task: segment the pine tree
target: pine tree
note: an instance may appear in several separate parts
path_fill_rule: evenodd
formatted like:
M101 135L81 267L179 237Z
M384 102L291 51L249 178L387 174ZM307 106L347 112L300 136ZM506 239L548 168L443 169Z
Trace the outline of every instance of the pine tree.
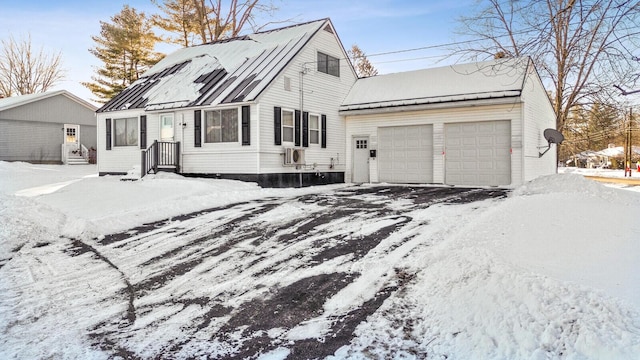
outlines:
M163 55L154 51L155 46L159 39L152 30L152 24L145 14L125 5L122 10L111 18L111 23L101 21L101 31L99 36L91 36L97 45L89 51L104 63L104 67L96 69L97 75L92 77L93 82L82 83L98 97L98 101L106 102L135 81L147 70L161 59Z
M367 77L374 76L378 74L377 70L370 62L363 51L362 51L355 43L349 51L348 50L348 55L355 69L358 76L362 78L363 77Z

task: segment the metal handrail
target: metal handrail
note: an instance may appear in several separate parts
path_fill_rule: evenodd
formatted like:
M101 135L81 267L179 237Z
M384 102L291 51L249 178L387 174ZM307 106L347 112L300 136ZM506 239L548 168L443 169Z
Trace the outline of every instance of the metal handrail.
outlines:
M141 155L141 178L150 172L157 173L160 168L173 168L175 172L179 172L180 142L158 142L156 139L147 150L142 150Z

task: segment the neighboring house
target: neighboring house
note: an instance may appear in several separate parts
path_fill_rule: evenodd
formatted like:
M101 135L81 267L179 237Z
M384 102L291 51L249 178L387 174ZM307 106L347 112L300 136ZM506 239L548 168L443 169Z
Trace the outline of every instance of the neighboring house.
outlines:
M547 128L555 128L555 115L550 101L530 58L503 59L378 76L358 80L339 109L346 123L347 163L346 182L430 183L457 185L517 185L542 175L556 173L556 151L550 151L541 157L540 152L549 145L542 133ZM369 150L373 150L377 153L374 157Z
M98 167L100 174L124 174L137 167L142 175L164 169L187 175L237 179L257 182L262 186L294 186L340 182L436 183L458 185L514 185L541 175L555 172L555 150L539 158L538 148L547 145L542 130L555 127L555 118L549 99L531 62L527 59L501 60L358 79L330 20L325 19L179 50L167 56L133 84L98 110Z
M4 98L0 99L0 156L0 160L9 161L22 161L34 163L69 163L73 161L85 164L88 157L88 149L96 147L96 107L91 104L64 90Z

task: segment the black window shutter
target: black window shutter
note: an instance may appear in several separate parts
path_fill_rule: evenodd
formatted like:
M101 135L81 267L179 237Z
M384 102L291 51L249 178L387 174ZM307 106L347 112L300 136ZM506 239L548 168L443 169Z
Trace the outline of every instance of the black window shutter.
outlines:
M201 125L201 110L195 110L194 113L194 147L200 147L202 146Z
M302 141L303 147L308 147L309 145L309 120L308 122L309 113L307 112L303 112L302 133Z
M106 125L106 150L111 150L112 144L112 140L111 131L112 133L111 119L107 117L105 127Z
M326 115L321 115L321 146L322 148L326 148L327 146L327 120Z
M140 115L140 148L142 149L146 149L147 131L147 117L146 115L142 115L141 117Z
M242 125L241 129L242 133L242 145L250 145L250 106L242 106Z
M282 134L281 125L281 108L279 107L274 107L274 141L275 145L281 145L282 143L281 138Z
M295 116L294 123L295 121L294 132L295 146L300 146L301 142L300 133L301 114L300 110L295 110Z

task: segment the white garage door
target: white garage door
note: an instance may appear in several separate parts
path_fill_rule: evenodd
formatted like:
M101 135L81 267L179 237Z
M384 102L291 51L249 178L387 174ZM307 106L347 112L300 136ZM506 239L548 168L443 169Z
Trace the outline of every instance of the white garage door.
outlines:
M488 185L492 186L507 185L511 184L511 156L510 152L511 146L511 135L510 121L488 121L484 122L445 124L445 183L451 185Z
M432 125L420 125L416 126L378 127L378 154L379 178L380 182L399 183L433 183L433 132Z

